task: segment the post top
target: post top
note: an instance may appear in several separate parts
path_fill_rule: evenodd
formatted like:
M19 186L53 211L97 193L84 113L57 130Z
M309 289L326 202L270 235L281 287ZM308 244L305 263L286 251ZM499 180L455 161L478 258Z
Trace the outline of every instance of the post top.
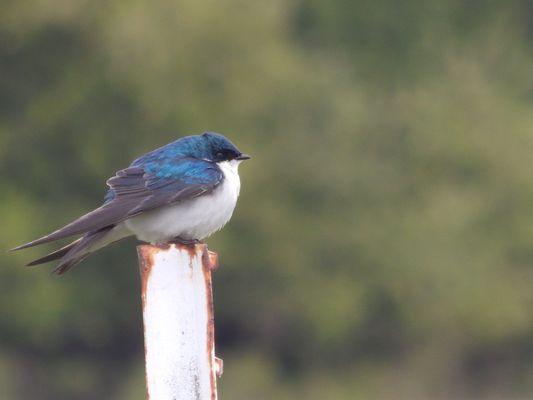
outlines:
M155 255L173 251L188 252L189 258L200 257L204 266L210 270L214 270L218 268L218 256L215 252L209 251L205 243L191 244L171 243L151 244L145 243L147 244L141 244L137 246L138 257L142 265L151 269L152 262Z
M196 254L207 250L207 245L204 243L191 244L173 243L160 243L156 244L144 243L137 246L138 251L156 253L173 249L190 252L188 253L192 254Z

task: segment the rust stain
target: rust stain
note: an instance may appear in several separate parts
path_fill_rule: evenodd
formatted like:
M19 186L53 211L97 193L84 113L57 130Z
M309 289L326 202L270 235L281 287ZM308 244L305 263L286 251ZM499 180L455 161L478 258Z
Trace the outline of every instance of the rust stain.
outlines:
M215 370L217 378L220 378L223 374L223 361L221 358L215 357Z
M219 268L218 255L217 253L210 251L208 251L210 263L210 267L212 271L216 270Z
M146 303L146 291L148 283L152 269L154 260L154 256L160 248L159 246L145 245L141 245L137 247L140 268L141 282L141 295L143 311Z
M143 245L137 246L138 257L140 266L141 284L141 295L143 314L143 318L144 320L144 311L146 303L147 288L154 262L154 255L160 250L164 250L170 248L170 246L162 244L158 245L153 245L147 244ZM147 371L145 369L146 391L147 400L150 400ZM146 341L144 344L145 361L146 360L147 352ZM143 333L146 334L146 328L143 321Z
M207 245L203 250L202 257L202 261L203 267L209 269L210 271L214 271L218 269L219 265L218 260L218 254L207 249Z
M207 302L207 337L206 346L208 361L210 372L211 394L211 400L217 400L215 365L213 365L214 360L213 357L215 345L215 334L214 313L212 287L212 276L211 272L213 268L211 253L213 253L208 250L206 245L203 245L202 252L202 266L206 290Z
M203 246L205 246L205 244L192 244L176 243L171 244L178 250L187 252L189 256L189 267L192 271L193 267L193 261L199 252L203 251Z
M177 249L184 251L185 251L189 254L189 258L192 259L195 257L198 251L198 247L200 247L203 245L199 244L189 244L177 243L173 245L175 245Z

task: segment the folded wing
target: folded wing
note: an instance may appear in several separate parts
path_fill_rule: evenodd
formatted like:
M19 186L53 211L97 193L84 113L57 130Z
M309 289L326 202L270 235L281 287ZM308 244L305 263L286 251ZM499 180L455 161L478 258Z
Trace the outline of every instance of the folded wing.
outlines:
M17 247L11 250L18 250L53 241L70 236L77 235L111 226L147 211L163 206L197 197L212 192L221 182L224 174L216 164L208 161L191 158L183 158L179 160L157 160L145 165L136 165L117 172L115 176L109 179L107 183L110 189L103 205L54 232L41 238Z

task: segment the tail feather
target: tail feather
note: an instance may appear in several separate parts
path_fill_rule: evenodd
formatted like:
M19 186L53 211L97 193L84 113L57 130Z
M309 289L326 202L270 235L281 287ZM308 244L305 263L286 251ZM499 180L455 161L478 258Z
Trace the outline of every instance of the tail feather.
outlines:
M99 216L105 208L103 206L86 214L72 222L57 230L40 238L13 248L9 251L16 251L24 249L45 243L61 239L66 237L90 232L99 229L98 225L94 223L95 216ZM111 223L109 226L113 226Z
M63 274L82 261L86 258L93 252L110 243L122 238L111 235L112 236L106 238L106 236L115 226L110 226L96 231L91 231L75 241L45 256L35 260L27 264L29 266L33 266L59 259L60 262L53 272L59 275Z
M52 271L59 275L63 274L82 261L94 252L103 247L131 236L131 232L123 227L119 226L111 225L100 229L91 231L73 242L51 253L33 261L27 264L29 266L39 265L54 260L59 260L59 265Z
M52 273L59 275L61 275L69 271L71 268L80 263L88 257L90 253L87 252L69 260L62 261L52 272Z
M81 238L41 258L29 262L26 266L34 266L49 262L61 258L65 255L83 239Z
M126 217L129 210L138 204L136 199L129 199L128 201L108 203L82 216L61 228L47 235L27 243L23 244L11 249L10 251L15 251L76 235L86 234L115 226L117 222L121 221Z
M77 241L74 244L62 257L58 266L52 271L60 276L82 261L92 252L102 247L103 243L99 243L109 232L115 226L110 226L97 231L89 232Z

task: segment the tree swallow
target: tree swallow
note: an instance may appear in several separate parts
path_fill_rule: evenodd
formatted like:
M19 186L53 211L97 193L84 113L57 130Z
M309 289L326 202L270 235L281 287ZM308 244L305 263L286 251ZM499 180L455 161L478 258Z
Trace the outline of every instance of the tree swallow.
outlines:
M109 187L103 205L50 234L11 250L18 250L72 236L84 234L81 238L54 252L27 264L36 265L59 259L59 264L53 272L61 275L94 252L107 245L133 235L142 241L153 243L178 242L188 244L198 242L220 229L229 221L235 208L240 189L238 170L239 162L251 158L238 150L236 146L221 134L207 132L202 134L184 137L137 158L128 168L119 171L106 182Z

